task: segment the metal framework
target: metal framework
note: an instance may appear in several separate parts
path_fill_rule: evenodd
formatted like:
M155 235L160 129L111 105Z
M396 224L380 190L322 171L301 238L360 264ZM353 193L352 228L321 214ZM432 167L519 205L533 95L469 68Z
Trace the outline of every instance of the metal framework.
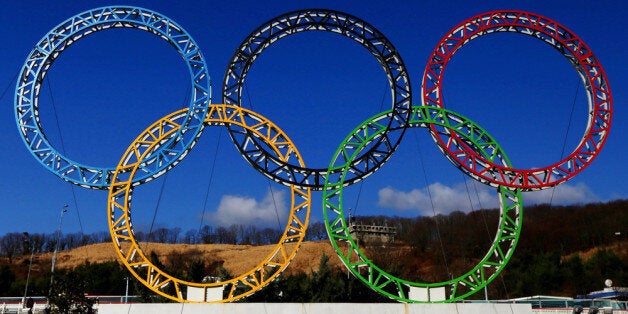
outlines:
M131 219L131 204L134 176L142 166L145 157L154 154L162 144L175 136L180 129L188 110L184 108L161 119L145 130L129 147L115 170L109 190L108 204L109 212L108 219L111 236L119 258L134 276L142 283L156 293L173 300L181 302L230 302L247 296L261 289L284 270L295 255L304 237L309 218L311 196L309 188L291 185L291 208L288 222L281 238L270 254L254 268L235 278L212 283L197 283L185 281L168 274L153 264L144 253L134 236ZM289 138L275 125L265 118L249 110L230 105L210 105L209 110L204 122L209 125L236 125L245 129L253 136L267 144L272 150L277 158L286 162L295 159L300 166L304 167L300 154Z
M470 41L481 36L498 32L512 32L531 36L547 43L556 49L569 60L581 77L588 97L589 107L588 121L585 133L577 147L565 158L551 165L532 169L517 169L487 160L483 155L469 151L468 155L453 150L448 145L451 136L456 138L457 134L439 134L431 127L434 138L448 158L464 172L482 182L486 182L494 186L502 185L525 190L537 190L554 186L571 178L588 166L598 154L607 138L611 126L612 106L612 94L603 68L588 46L577 35L558 23L540 15L519 11L494 11L474 16L457 25L443 37L431 54L424 72L422 84L422 105L444 107L442 80L446 66L455 52Z
M15 116L18 128L27 147L34 157L47 169L64 180L87 188L108 189L114 168L88 166L69 159L50 144L43 131L38 114L38 99L43 79L56 58L73 43L87 35L112 28L132 28L147 31L165 40L174 47L183 58L190 73L191 91L189 109L180 129L168 145L161 146L169 148L167 152L147 158L146 163L154 166L142 168L135 178L136 183L148 181L174 166L195 143L203 128L203 121L210 99L209 77L205 61L197 44L186 31L172 20L158 13L146 9L126 6L124 7L103 7L83 12L68 19L55 27L39 41L24 63L16 86L15 103Z
M270 20L252 32L235 51L225 73L222 96L224 103L242 106L242 92L246 76L255 59L270 45L287 36L308 31L322 31L334 33L347 37L357 42L369 51L377 60L385 71L391 89L393 114L383 123L392 128L405 128L410 114L411 98L411 88L407 70L395 47L383 34L371 25L356 17L337 11L321 9L308 9L284 14ZM320 191L323 187L323 179L328 169L318 169L306 168L274 159L267 149L260 145L254 137L246 136L240 139L235 137L233 128L229 128L232 139L242 154L260 171L275 181L306 186ZM350 184L360 180L377 169L393 153L404 132L397 132L393 138L387 135L381 137L363 154L354 159L352 167L363 170L346 178L346 183ZM253 141L263 156L250 156L242 147L248 141Z
M381 121L387 119L392 111L387 111L368 119L355 129L343 142L337 150L334 158L348 159L348 163L335 169L333 160L330 164L329 174L334 170L341 172L336 176L327 176L323 192L324 212L324 219L328 234L336 252L351 273L377 292L393 299L405 302L429 302L436 303L457 301L479 291L499 275L513 254L521 232L523 210L520 190L507 188L502 186L498 188L500 203L500 216L497 233L489 250L482 260L471 270L455 278L443 282L429 283L414 282L396 277L375 265L361 250L350 234L342 202L343 196L344 178L351 170L349 163L363 148L386 132L386 127ZM434 127L439 133L454 132L462 138L463 143L453 138L453 144L463 150L471 147L487 158L492 159L497 155L502 156L501 161L510 166L508 159L496 141L482 128L470 120L454 112L436 107L414 106L409 124L412 127ZM351 148L351 153L347 152L346 148Z

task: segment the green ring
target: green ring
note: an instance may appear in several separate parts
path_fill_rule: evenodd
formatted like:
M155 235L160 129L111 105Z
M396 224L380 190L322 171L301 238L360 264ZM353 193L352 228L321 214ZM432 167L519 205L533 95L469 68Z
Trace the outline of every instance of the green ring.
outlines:
M341 144L337 150L327 172L323 194L323 210L325 225L331 242L336 252L351 273L379 293L396 300L415 303L441 303L458 301L479 291L499 275L512 256L520 235L523 212L520 189L511 190L503 186L498 187L500 198L500 212L499 229L487 254L473 269L456 278L446 281L434 283L426 283L414 282L395 277L373 264L360 250L354 240L350 236L342 206L342 194L345 176L350 169L351 162L359 152L387 131L385 125L378 122L391 115L392 111L386 111L370 118L357 127ZM496 141L483 129L471 120L447 109L429 106L413 106L411 118L409 122L409 127L425 127L433 125L458 133L467 145L475 149L488 159L492 159L501 154L503 158L498 160L510 167L510 162ZM334 162L341 154L349 161L341 166L334 167ZM330 172L342 168L342 172L332 178L328 177ZM346 252L341 251L338 241L342 241Z

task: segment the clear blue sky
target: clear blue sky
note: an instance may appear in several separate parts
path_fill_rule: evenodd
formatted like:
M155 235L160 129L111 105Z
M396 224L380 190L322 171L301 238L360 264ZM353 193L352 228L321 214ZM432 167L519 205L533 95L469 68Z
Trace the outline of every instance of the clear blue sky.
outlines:
M602 152L589 168L554 191L524 193L525 204L552 203L557 205L627 199L626 140L628 136L627 80L626 1L399 1L392 5L385 1L128 1L124 4L144 7L164 14L183 26L199 44L207 61L213 92L212 103L219 103L224 72L232 54L246 36L265 21L289 11L317 7L343 11L367 21L386 35L397 48L409 71L416 105L420 99L420 83L427 58L442 36L462 20L482 12L499 9L520 9L544 15L566 26L585 41L605 67L614 97L614 118L610 136ZM63 52L48 73L40 97L40 113L44 130L56 147L63 141L68 156L85 164L114 167L131 141L148 125L168 113L185 106L190 82L182 60L166 42L143 31L119 29L100 32L81 39ZM570 120L566 151L572 151L584 132L587 104L578 75L558 52L540 41L516 34L496 34L474 40L454 56L445 73L445 105L477 121L497 139L518 168L547 165L559 160ZM309 166L325 167L342 139L360 122L392 105L384 74L374 58L355 42L334 34L310 32L282 39L263 53L248 73L246 105L278 124L293 139ZM72 16L92 8L120 3L103 1L60 1L5 1L0 8L0 90L9 89L0 100L0 214L0 232L53 232L58 226L59 212L65 203L70 209L64 219L63 232L106 231L107 192L74 187L45 170L28 152L16 129L13 108L15 77L33 46L54 26ZM224 130L214 127L206 129L201 139L182 164L169 173L160 197L163 178L137 188L134 195L133 222L138 231L148 229L155 215L155 226L198 228L205 207L204 225L240 223L277 227L276 211L284 224L289 190L256 173L238 154ZM496 206L495 190L481 186L466 188L471 182L443 158L423 128L408 132L391 161L361 184L351 187L345 203L359 215L375 214L413 216ZM313 193L312 220L322 221L321 193ZM430 186L433 209L425 186ZM575 97L574 118L569 117ZM210 191L205 205L208 184Z

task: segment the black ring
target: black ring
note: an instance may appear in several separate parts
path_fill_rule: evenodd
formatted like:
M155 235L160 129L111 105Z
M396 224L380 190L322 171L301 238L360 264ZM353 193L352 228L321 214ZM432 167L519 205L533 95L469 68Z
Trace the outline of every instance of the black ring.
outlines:
M245 78L254 60L260 55L262 51L280 39L293 34L308 31L325 31L340 34L356 41L368 50L378 61L386 73L391 89L393 108L393 113L387 123L389 130L403 129L390 135L385 134L366 151L352 162L350 173L345 181L347 185L362 179L376 170L394 152L404 133L411 113L411 90L409 76L401 57L390 41L380 32L371 25L351 15L337 11L322 9L305 9L281 15L270 20L259 27L244 39L231 58L223 82L223 103L240 106L242 105L241 97ZM317 190L323 190L327 168L316 169L300 167L274 158L257 139L244 130L229 126L229 134L240 152L256 169L277 182L307 187ZM346 164L347 160L340 158L338 166Z

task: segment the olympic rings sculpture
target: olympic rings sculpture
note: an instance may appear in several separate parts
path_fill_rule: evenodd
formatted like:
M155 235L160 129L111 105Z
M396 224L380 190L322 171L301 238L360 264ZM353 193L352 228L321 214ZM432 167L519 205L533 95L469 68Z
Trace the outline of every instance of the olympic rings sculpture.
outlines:
M25 62L16 87L15 110L18 129L29 151L46 168L64 180L87 188L108 189L108 225L119 258L137 279L156 293L179 302L229 302L245 297L259 290L283 271L295 255L305 235L310 213L311 190L323 190L323 213L329 238L338 255L352 274L376 291L393 299L405 302L450 302L462 299L480 290L501 273L514 252L522 225L521 191L544 189L565 182L587 167L599 153L608 136L612 113L612 94L603 68L581 39L561 25L543 16L521 11L496 11L474 16L454 27L440 42L431 54L423 75L421 106L412 105L410 82L406 68L398 52L386 37L371 25L353 16L337 11L318 9L294 11L272 19L252 32L235 51L225 74L222 91L223 105L210 104L210 86L205 62L198 46L182 27L159 13L136 7L105 7L83 12L61 23L40 40ZM196 142L206 125L225 125L240 154L262 174L290 188L292 195L290 217L281 239L270 254L253 269L231 280L211 283L196 283L182 280L164 272L148 260L134 236L131 220L131 199L133 187L158 177L179 163ZM474 268L456 278L438 283L419 283L395 277L371 262L350 236L342 205L343 188L365 178L381 167L392 155L408 127L427 127L443 153L455 166L478 181L496 187L500 197L500 218L496 235L488 252ZM157 121L140 134L128 148L116 168L84 166L67 158L50 145L41 127L38 112L38 96L44 76L60 53L77 40L92 33L112 28L135 28L150 32L169 42L184 58L191 75L192 92L189 107L175 112ZM471 120L444 108L442 97L442 79L446 65L455 52L472 39L495 32L514 32L533 36L553 46L573 64L583 80L589 101L589 120L582 141L569 156L551 166L527 170L513 168L505 153L489 133ZM281 129L259 114L241 107L242 88L247 74L254 60L273 43L286 36L306 31L325 31L340 34L361 44L377 59L387 76L391 89L393 108L368 119L352 131L339 146L326 170L307 168L296 147Z

